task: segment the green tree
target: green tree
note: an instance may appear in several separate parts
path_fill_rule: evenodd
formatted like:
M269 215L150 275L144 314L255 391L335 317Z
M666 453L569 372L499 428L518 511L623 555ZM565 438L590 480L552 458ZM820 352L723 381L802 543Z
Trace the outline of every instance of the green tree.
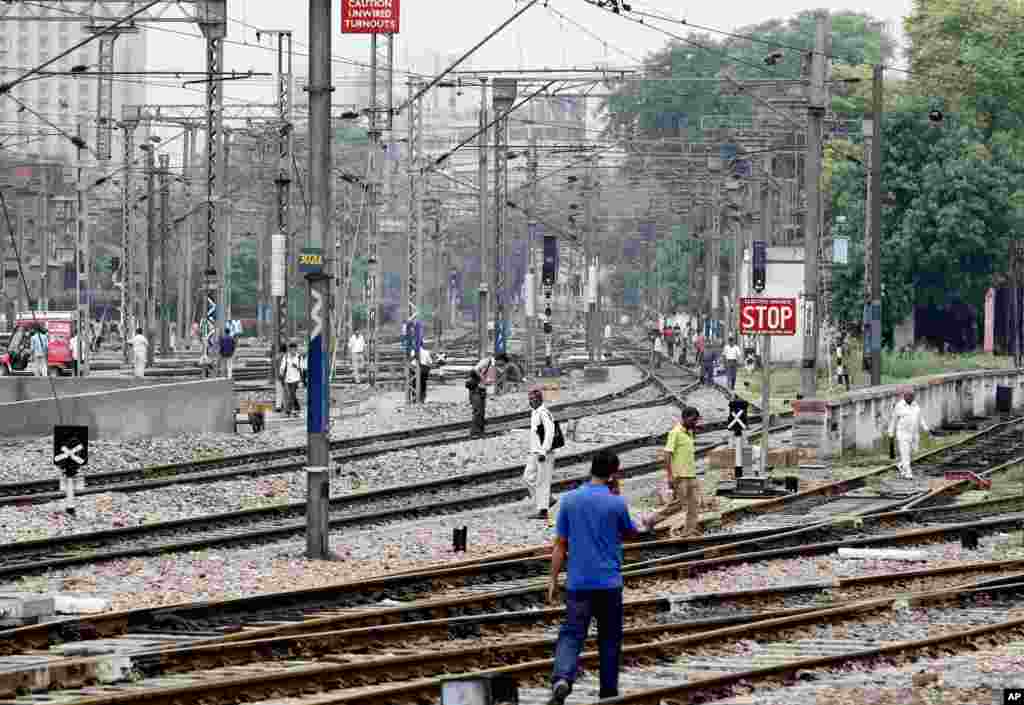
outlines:
M883 325L888 336L896 322L905 319L915 304L939 306L960 301L979 306L996 273L1005 271L1010 234L1019 231L1023 219L1015 204L1024 188L1024 166L1001 145L991 145L981 155L976 147L984 142L981 132L949 115L940 127L930 127L925 110L928 100L908 100L901 110L888 113L883 122L883 188L892 195L891 205L882 208L881 237L883 301ZM833 291L837 318L858 327L862 320L864 269L864 174L862 166L846 161L837 163L833 177L832 204L834 215L844 215L847 221L835 227L834 235L850 237L850 264L836 271Z

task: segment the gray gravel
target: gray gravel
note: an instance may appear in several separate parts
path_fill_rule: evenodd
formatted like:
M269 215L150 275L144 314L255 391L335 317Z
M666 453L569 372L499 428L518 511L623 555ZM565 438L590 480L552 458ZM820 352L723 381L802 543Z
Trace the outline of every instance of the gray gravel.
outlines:
M0 526L4 527L5 541L21 541L60 535L174 520L207 514L304 501L306 493L305 477L300 471L280 475L232 480L207 484L172 486L142 492L93 494L79 497L76 518L68 519L59 502L20 507L14 506L0 507ZM339 496L359 491L471 473L522 463L528 446L528 431L523 429L490 439L467 441L458 444L396 452L343 465L342 477L332 482L332 496ZM562 455L650 433L652 428L669 428L676 412L670 405L656 408L608 414L585 419L579 426L578 443L568 439Z
M88 472L101 472L168 464L221 455L229 455L306 444L305 420L280 421L275 417L263 434L252 434L246 429L239 434L178 434L166 437L127 441L90 440ZM470 411L465 388L450 385L430 390L427 405L407 408L402 393L385 393L363 403L332 423L332 438L337 439L381 433L406 428L415 428L456 421L469 421ZM0 440L0 454L5 460L0 466L0 482L19 482L57 477L52 461L52 436L8 438ZM581 373L574 374L562 387L561 401L567 402L590 399L612 393L640 381L642 373L634 367L610 367L609 382L583 386ZM487 409L489 417L528 409L525 391L489 399ZM636 400L656 397L657 393L652 390Z

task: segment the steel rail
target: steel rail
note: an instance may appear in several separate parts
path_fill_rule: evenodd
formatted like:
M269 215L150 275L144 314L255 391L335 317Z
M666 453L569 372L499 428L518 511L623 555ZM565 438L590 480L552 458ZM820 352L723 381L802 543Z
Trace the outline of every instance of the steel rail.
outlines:
M169 476L186 476L190 474L299 457L304 459L306 446L294 446L285 448L234 455L226 457L140 468L86 474L86 489L77 494L91 494L93 490L114 491L116 483L135 482ZM332 441L331 452L372 445L396 442L416 437L465 431L470 428L470 422L459 421ZM60 497L58 480L53 479L0 484L0 505L27 502L36 493L52 493L51 500ZM595 407L627 397L646 388L651 382L646 379L616 392L592 399L550 406L555 413ZM524 411L488 418L488 425L509 424L529 419L530 411ZM295 462L280 472L303 467L303 462ZM249 472L237 469L236 473Z
M245 545L285 538L304 531L305 502L256 508L148 524L33 540L0 545L0 577L29 574L52 569L133 557L230 545ZM332 529L372 526L387 522L422 517L430 517L515 502L527 496L528 492L518 481L524 466L518 465L335 497L328 500L331 513L329 524ZM651 458L623 468L622 476L628 478L655 472L660 468L655 450L650 447L664 441L664 433L657 436L644 436L567 455L555 460L558 468L584 465L597 453L607 449L616 452L645 451ZM487 487L485 492L465 493L424 504L407 500L443 490L457 491L478 486ZM583 466L580 473L554 480L551 488L556 491L570 490L587 480L589 471ZM184 533L208 533L205 537L161 541L161 535ZM350 510L367 505L373 509L353 515ZM392 506L372 508L375 502L390 502ZM702 455L714 448L715 444L700 448ZM237 533L224 534L225 528L239 528ZM512 486L506 489L494 486L500 481ZM254 523L267 524L264 528L247 526Z
M370 655L430 639L442 642L497 637L554 626L564 617L564 607L547 607L537 610L492 613L367 627L311 630L284 636L272 634L272 629L252 630L244 641L226 641L219 637L188 644L131 653L132 670L148 678L211 666L235 666L259 661L317 657L342 650ZM998 573L1024 568L1024 559L987 561L956 566L835 579L827 581L732 592L626 600L623 605L627 626L674 610L680 602L704 605L711 601L734 608L751 600L768 601L799 593L833 591L833 595L845 591L899 587L902 595L911 592L900 587L907 582L935 579L962 580L968 575ZM101 679L109 668L108 658L71 658L48 662L45 677L48 683L41 683L37 669L0 671L0 697L8 696L22 688L40 688L59 684L62 689L76 688ZM664 628L674 632L703 631L814 611L823 606L769 607L757 603L759 613L693 617ZM955 584L943 588L980 588L1021 582L1024 574L1016 572L993 579ZM840 606L868 598L844 599L839 595L828 606Z
M206 705L261 699L271 693L277 698L326 690L341 690L337 695L318 693L317 702L321 705L421 702L436 695L441 681L437 676L447 675L464 663L488 669L465 675L508 674L527 680L549 673L554 661L546 657L554 647L555 639L547 638L449 649L374 658L345 651L301 664L273 669L264 663L261 673L253 674L250 669L220 675L207 669L198 683L176 686L135 684L133 691L103 694L78 700L75 705L115 705L202 702ZM693 629L684 624L629 628L622 656L628 664L668 658L699 648L732 644L754 636L783 635L807 625L855 621L870 615L885 614L901 603L914 606L935 605L995 592L1017 593L1024 589L1024 582L990 588L974 589L957 588L884 597L781 616L677 636ZM940 636L829 657L809 659L635 694L605 701L611 703L660 703L665 696L739 682L755 673L757 678L801 668L816 667L941 644L956 643L1005 631L1024 633L1024 618L965 630L952 630ZM599 656L590 650L581 656L581 663L590 666Z

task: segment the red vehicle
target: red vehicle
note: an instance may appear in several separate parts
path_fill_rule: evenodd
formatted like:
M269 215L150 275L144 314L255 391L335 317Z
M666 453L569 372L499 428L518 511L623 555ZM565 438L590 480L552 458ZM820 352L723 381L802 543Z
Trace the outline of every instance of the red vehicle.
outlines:
M76 316L75 312L46 311L33 313L18 313L15 326L6 350L0 356L0 377L30 370L31 354L31 331L35 325L42 325L48 332L48 367L49 375L73 374L72 358L70 340Z

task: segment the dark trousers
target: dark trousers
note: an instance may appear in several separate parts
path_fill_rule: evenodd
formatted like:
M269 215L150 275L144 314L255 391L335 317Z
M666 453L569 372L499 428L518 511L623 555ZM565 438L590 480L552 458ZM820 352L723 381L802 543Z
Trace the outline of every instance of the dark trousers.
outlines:
M419 367L419 402L424 404L426 396L427 383L431 366L421 364Z
M735 390L736 378L737 377L738 363L730 361L726 361L726 372L728 383L730 390Z
M577 675L579 657L586 641L590 623L593 618L597 619L600 680L599 698L617 697L618 693L619 670L621 658L623 623L623 590L617 589L567 591L565 619L560 630L555 652L555 662L553 672L553 684L563 680L573 684Z
M297 413L300 411L300 407L297 396L298 382L294 382L285 384L287 390L286 413Z
M481 386L475 390L471 390L469 395L472 408L472 422L471 435L482 435L485 431L486 392Z

